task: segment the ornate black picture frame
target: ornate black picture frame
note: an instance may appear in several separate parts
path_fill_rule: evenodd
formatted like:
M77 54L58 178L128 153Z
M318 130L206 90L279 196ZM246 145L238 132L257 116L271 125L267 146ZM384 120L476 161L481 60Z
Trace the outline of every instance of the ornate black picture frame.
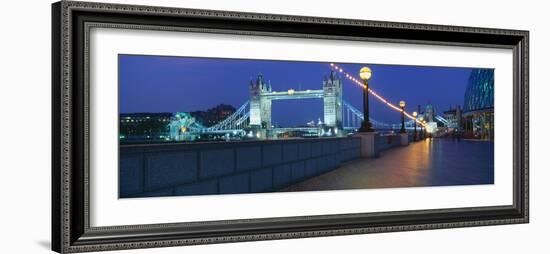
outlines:
M524 223L529 222L529 190L528 167L529 159L528 112L528 78L529 66L528 31L357 20L200 10L66 1L53 3L52 10L52 250L64 253L216 243L340 235L507 224ZM89 223L90 211L89 174L89 90L87 61L89 46L86 35L91 27L113 27L152 30L177 31L202 31L237 34L366 41L432 45L446 45L512 49L514 57L513 68L514 105L513 118L513 206L468 207L464 208L328 215L181 223L101 227L91 227Z

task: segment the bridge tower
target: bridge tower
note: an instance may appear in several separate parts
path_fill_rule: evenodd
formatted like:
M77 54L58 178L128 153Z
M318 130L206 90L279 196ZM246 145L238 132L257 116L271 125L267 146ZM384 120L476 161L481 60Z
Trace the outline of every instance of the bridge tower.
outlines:
M270 82L265 82L262 74L259 74L255 81L251 80L249 85L250 99L250 127L255 128L267 129L271 127L271 107L272 103L270 99L263 95L272 91L272 88Z
M340 130L343 129L343 121L342 116L343 112L342 107L343 106L342 101L343 90L342 89L342 80L336 77L336 73L332 70L330 75L327 79L326 76L323 81L323 91L324 113L324 124L328 127L335 127Z
M429 102L426 106L425 111L425 115L424 117L427 122L434 122L435 116L435 111L433 105L430 103Z

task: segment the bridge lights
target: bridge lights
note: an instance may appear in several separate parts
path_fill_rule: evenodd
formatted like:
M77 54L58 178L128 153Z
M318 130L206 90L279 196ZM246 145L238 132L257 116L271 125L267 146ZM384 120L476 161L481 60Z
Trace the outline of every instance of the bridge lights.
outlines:
M404 122L405 114L405 108L404 110L406 103L405 105L405 100L404 102L403 100L399 102L399 105L401 109L401 126L400 133L406 133L405 126L405 120Z
M360 129L359 127L359 132L373 132L375 131L372 127L369 116L369 107L368 96L369 90L368 85L368 81L372 76L372 72L370 68L368 67L364 67L360 69L359 75L360 77L363 81L364 86L363 87L363 115L364 115L362 123Z

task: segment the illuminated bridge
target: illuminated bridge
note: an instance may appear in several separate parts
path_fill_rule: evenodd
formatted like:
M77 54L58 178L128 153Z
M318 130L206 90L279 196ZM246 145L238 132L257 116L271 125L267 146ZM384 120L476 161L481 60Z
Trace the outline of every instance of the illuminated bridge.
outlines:
M291 132L299 132L306 136L344 136L348 133L355 132L360 126L364 118L363 112L350 104L343 99L343 79L336 77L336 73L340 73L344 77L356 85L364 86L361 82L336 65L331 64L331 74L323 80L322 89L316 90L303 90L273 91L270 82L266 82L261 73L255 81L250 81L249 88L250 99L246 101L231 115L222 121L210 127L203 126L187 113L177 113L169 125L170 129L170 136L172 140L185 140L201 134L220 134L224 135L254 138L261 138L275 137L280 134ZM323 99L323 121L311 126L284 128L275 128L272 124L271 114L272 100L289 100L291 99L297 100L310 99ZM389 124L370 118L373 128L381 130L391 130L400 129L401 123ZM401 113L402 109L389 102L369 88L370 93L385 105ZM409 120L405 122L405 127L409 129L414 128L415 118L406 112L402 112ZM433 116L436 120L447 126L448 122L440 116ZM418 125L425 125L417 119Z

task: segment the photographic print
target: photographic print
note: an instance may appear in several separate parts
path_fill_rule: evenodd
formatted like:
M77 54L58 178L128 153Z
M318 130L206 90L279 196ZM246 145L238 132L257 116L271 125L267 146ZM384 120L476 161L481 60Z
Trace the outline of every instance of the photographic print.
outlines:
M125 198L335 190L494 184L494 69L456 67L414 66L362 63L317 62L120 54L118 58L119 86L119 198Z
M529 31L518 30L315 17L132 5L62 1L52 4L52 251L68 253L341 235L529 223Z

